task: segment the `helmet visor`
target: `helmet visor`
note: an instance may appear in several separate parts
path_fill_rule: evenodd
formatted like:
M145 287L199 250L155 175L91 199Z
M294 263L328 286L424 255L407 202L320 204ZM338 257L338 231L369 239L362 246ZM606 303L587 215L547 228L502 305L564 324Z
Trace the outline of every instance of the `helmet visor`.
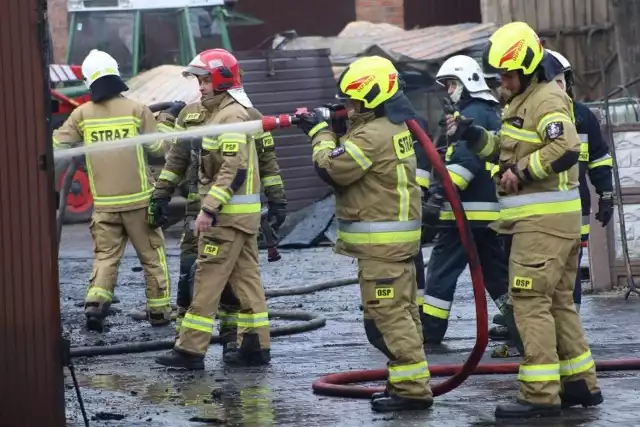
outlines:
M203 68L194 66L187 66L183 71L182 73L183 77L196 76L205 76L210 74L210 71L207 70Z

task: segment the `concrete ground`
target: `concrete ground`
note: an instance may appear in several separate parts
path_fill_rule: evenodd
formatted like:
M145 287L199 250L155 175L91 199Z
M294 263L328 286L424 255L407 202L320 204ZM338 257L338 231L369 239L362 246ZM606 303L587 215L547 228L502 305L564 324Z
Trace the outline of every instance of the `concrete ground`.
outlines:
M91 426L142 426L167 427L224 425L229 426L494 426L638 426L635 410L639 402L640 375L633 371L599 374L605 401L599 408L569 410L563 418L532 421L495 422L493 412L496 404L512 399L518 389L514 376L473 376L456 390L437 399L432 411L381 415L373 413L367 400L322 397L312 394L311 382L319 376L332 372L385 367L385 358L368 344L361 321L359 292L356 284L307 295L269 299L269 309L299 310L319 312L327 318L327 327L299 335L274 338L272 346L272 365L258 369L226 369L221 361L221 349L217 344L210 347L204 372L190 373L167 370L154 364L153 358L158 352L78 359L74 361ZM112 344L172 337L173 327L151 329L146 323L129 320L127 312L144 305L143 272L135 271L139 265L132 248L128 248L120 270L119 283L116 293L121 299L108 321L109 330L102 335L83 331L82 301L91 268L91 240L85 224L65 227L60 255L61 298L63 326L74 346ZM640 320L640 298L631 296L626 302L618 292L605 295L587 295L583 304L583 322L597 360L640 357L640 339L636 326ZM261 254L263 282L267 289L304 285L330 279L355 276L356 267L352 260L332 253L330 247L295 251L282 251L282 261L270 264L266 262L266 254ZM446 343L442 348L428 349L429 363L435 365L463 362L473 345L475 333L474 309L468 273L460 279ZM68 426L84 426L70 377L65 370ZM173 283L177 283L179 254L177 236L170 232L167 237L167 252ZM488 357L489 347L485 363L500 362ZM490 305L490 318L497 311Z

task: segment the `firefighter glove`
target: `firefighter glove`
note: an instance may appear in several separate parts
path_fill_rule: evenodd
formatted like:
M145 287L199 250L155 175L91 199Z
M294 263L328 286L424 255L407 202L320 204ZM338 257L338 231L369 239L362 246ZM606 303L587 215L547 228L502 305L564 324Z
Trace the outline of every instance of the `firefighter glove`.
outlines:
M165 111L169 114L174 117L177 117L185 106L186 106L186 103L182 101L175 101L171 107Z
M334 133L339 136L343 136L347 131L347 126L348 116L346 111L346 107L342 104L326 104L323 106L330 110L331 116L331 120L330 124L332 129Z
M595 216L595 217L602 225L604 227L609 223L613 215L614 206L613 199L613 192L601 192L598 203L598 211Z
M315 109L310 112L299 114L297 117L299 120L297 124L308 136L312 137L316 134L311 132L316 126L323 122L327 123L323 113L319 109Z
M152 228L157 228L166 226L168 223L168 218L167 214L170 198L166 197L161 197L159 198L152 198L149 204L148 209L148 218L147 216L148 225Z
M283 200L279 200L275 201L268 201L268 208L267 217L270 224L272 224L273 229L277 230L284 222L286 218L287 211L286 210L287 203Z
M433 226L438 222L440 214L443 208L444 202L444 197L440 194L436 192L432 194L427 200L422 202L422 223L424 224Z
M156 121L159 123L161 123L173 128L173 127L175 123L175 116L166 111L163 111L158 114Z

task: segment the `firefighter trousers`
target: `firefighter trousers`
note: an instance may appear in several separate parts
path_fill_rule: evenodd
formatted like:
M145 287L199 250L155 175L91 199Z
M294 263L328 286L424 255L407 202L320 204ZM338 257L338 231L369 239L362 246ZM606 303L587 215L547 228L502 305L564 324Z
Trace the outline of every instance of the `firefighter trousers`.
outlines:
M457 229L452 227L442 229L437 236L428 264L426 280L426 288L422 315L423 331L425 342L436 344L440 344L448 329L448 322L458 279L468 265L468 259ZM505 248L504 239L490 228L472 228L473 235L479 256L486 288L490 296L500 311L504 313L508 298L508 253Z
M416 270L417 294L416 303L420 312L425 301L424 300L425 288L426 284L424 259L423 257L422 250L420 250L417 255L413 258L413 262Z
M175 348L191 354L204 355L208 348L214 325L214 319L225 287L230 286L239 302L237 326L237 345L241 352L252 353L270 349L270 333L266 301L260 275L257 235L251 235L229 227L216 226L199 237L198 257L195 263L195 272L193 296L190 306L182 321Z
M518 400L534 404L560 405L559 393L571 382L584 381L592 393L598 391L594 361L585 338L580 318L575 309L572 296L575 280L580 243L579 239L567 239L540 232L515 233L512 237L509 265L510 297L513 304L516 323L524 344L525 356L519 371L520 390Z
M180 274L178 284L176 305L177 303L176 333L179 333L180 327L183 319L188 309L191 304L193 292L193 284L195 276L195 263L198 251L198 237L193 233L192 223L194 218L189 216L185 218L184 229L180 243ZM237 322L239 307L239 302L233 291L232 287L227 284L221 296L218 312L219 326L219 333L223 345L228 343L237 341Z
M384 262L366 259L358 259L358 275L364 312L364 327L369 342L389 359L388 366L389 376L387 382L387 389L389 393L404 397L429 401L433 396L429 384L430 376L422 342L419 310L415 300L417 295L415 267L411 259L404 262Z
M85 313L102 318L106 317L112 299L118 276L118 269L128 241L130 240L136 252L144 271L146 286L147 309L151 322L164 323L171 316L170 295L170 280L167 264L164 237L161 228L151 229L147 224L147 208L121 212L93 212L90 227L93 242L94 262L89 286L85 300Z

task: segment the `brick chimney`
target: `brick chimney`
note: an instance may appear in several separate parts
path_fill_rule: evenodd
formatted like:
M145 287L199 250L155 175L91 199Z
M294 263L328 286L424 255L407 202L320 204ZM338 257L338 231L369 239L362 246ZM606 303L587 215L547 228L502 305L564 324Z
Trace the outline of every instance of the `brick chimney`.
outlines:
M377 23L384 22L404 28L404 0L355 0L356 8L356 19L366 21Z
M47 0L48 19L50 28L54 51L54 61L58 63L64 63L66 55L68 27L67 12L67 0Z

